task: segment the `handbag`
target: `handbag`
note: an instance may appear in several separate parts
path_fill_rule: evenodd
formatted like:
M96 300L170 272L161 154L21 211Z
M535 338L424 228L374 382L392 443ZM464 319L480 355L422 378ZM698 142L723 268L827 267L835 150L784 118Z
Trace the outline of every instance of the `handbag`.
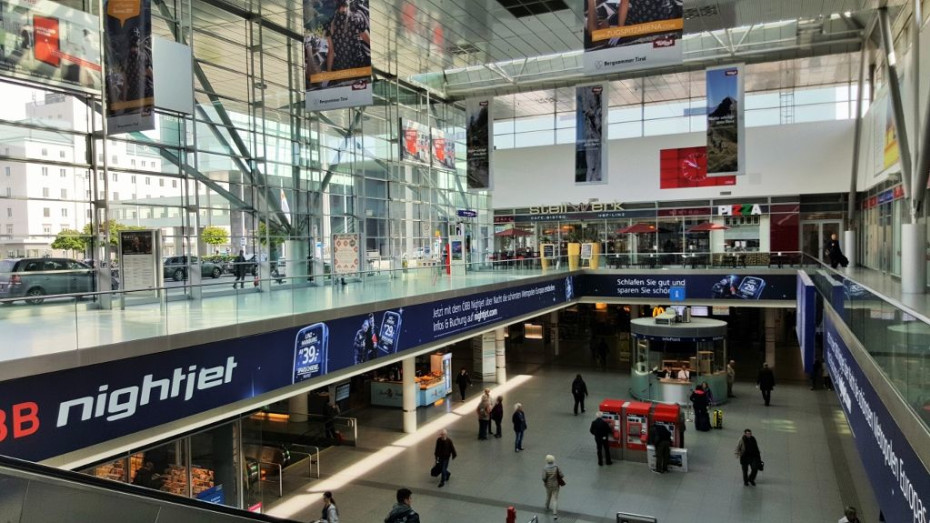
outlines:
M430 470L430 475L433 477L438 477L441 472L441 466L439 461L437 460L436 462Z
M763 471L764 469L764 460L763 462L760 458L758 465L758 471Z
M566 484L564 480L564 477L561 472L560 469L557 469L557 479L559 487L564 487Z

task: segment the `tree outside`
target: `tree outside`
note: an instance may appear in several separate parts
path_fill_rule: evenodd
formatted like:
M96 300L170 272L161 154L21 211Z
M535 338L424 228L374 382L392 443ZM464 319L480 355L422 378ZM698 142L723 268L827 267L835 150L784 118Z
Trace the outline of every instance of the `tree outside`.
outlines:
M201 235L202 241L216 249L221 245L228 244L229 236L227 232L224 228L215 226L207 226L202 230Z
M58 233L50 248L58 250L72 251L72 256L76 258L78 252L82 253L85 252L88 241L87 235L75 229L64 229Z
M146 227L126 225L111 219L107 221L107 226L109 233L111 247L115 249L118 248L119 242L119 231L124 230L145 230ZM82 233L86 242L93 242L94 235L92 229L92 224L88 222L85 226Z

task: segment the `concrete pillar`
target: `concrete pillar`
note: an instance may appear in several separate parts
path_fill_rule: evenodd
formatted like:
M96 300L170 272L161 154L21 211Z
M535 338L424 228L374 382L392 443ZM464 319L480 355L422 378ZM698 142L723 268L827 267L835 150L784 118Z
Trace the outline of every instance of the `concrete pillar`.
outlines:
M416 432L417 428L416 409L417 397L417 389L415 380L415 357L411 356L402 360L402 374L403 426L404 432L409 434Z
M285 271L287 275L294 278L290 281L294 284L305 284L309 275L310 267L308 263L309 249L309 244L307 238L302 238L297 240L290 240L285 242L285 248L286 258Z
M558 311L554 311L550 313L550 340L555 356L558 356L560 352L559 339L559 320Z
M857 261L856 257L857 251L856 232L853 230L846 230L844 233L844 238L843 251L849 261L848 270L854 269Z
M308 401L308 397L307 393L301 393L288 398L288 408L290 415L290 420L296 422L302 422L307 421L309 412Z
M496 361L497 377L496 381L498 385L506 383L507 379L506 365L505 348L505 333L504 328L499 328L494 330L495 340L495 349Z
M764 335L765 361L769 363L769 367L775 368L776 324L776 309L772 308L766 308L764 314Z
M496 331L486 332L472 339L473 355L473 370L472 375L476 378L484 382L489 382L496 381L498 377L497 364L497 344L496 339L497 335Z
M927 277L926 268L926 225L921 223L915 224L902 224L901 261L901 287L902 293L911 294L920 294L926 292Z

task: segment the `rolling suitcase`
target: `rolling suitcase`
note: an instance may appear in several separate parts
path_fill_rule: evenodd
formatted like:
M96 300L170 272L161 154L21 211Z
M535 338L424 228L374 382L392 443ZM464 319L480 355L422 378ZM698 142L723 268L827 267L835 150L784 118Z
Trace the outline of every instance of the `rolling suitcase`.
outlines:
M718 429L723 429L723 414L722 410L716 409L713 412L712 424L713 428Z

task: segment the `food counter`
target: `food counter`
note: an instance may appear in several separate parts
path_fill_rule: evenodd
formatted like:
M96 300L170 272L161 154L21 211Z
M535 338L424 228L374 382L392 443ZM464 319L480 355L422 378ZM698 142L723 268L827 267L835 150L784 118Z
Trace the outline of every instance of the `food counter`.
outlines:
M441 375L430 374L415 379L417 383L417 407L429 405L451 393L451 388L447 380ZM371 382L371 401L373 405L397 407L403 407L403 382L385 380L381 381L376 380Z

